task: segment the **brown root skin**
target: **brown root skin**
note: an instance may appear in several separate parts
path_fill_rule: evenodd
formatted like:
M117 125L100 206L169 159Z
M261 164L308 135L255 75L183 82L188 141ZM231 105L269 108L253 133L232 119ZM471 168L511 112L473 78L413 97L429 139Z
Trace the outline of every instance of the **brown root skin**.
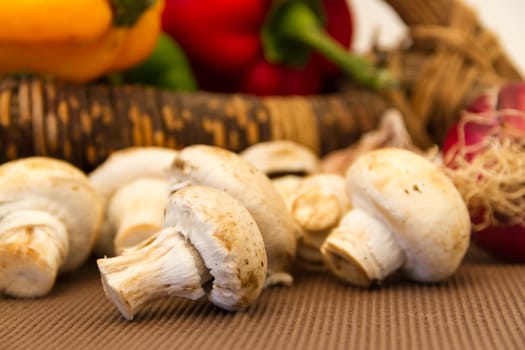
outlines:
M74 85L36 79L16 79L0 79L0 100L11 102L0 107L8 123L0 125L3 140L0 144L0 162L36 154L51 156L66 160L87 172L91 171L105 160L113 151L132 146L157 146L179 149L191 144L203 143L217 146L238 152L258 142L280 139L294 141L307 146L318 154L324 154L352 143L363 133L374 128L380 115L390 105L383 97L366 90L352 90L335 94L288 98L278 97L257 98L239 94L217 94L202 92L195 94L168 92L157 89L148 89L138 86L111 87L107 85ZM21 110L9 106L42 106L27 111L30 115L24 116ZM50 124L48 116L52 116L56 130L52 133L47 132L45 126ZM86 115L93 117L91 123L80 117ZM137 115L144 117L139 124L134 121ZM68 111L70 118L64 117L62 111ZM55 106L62 106L58 111Z

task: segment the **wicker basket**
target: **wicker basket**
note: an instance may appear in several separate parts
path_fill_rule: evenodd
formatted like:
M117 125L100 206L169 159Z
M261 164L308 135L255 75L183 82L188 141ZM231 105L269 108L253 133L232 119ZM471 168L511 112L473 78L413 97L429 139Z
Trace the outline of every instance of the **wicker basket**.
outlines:
M279 97L259 98L241 94L187 93L176 93L138 86L113 87L101 85L75 85L37 79L0 80L0 161L35 155L47 155L67 160L85 170L90 170L106 158L111 151L125 147L150 145L177 148L196 143L212 144L238 151L256 142L277 139L288 139L304 144L320 154L344 147L358 139L361 134L375 127L382 112L393 106L403 111L410 134L418 145L425 146L440 142L447 128L455 121L462 106L483 89L508 81L522 78L506 56L495 37L481 25L475 13L459 0L427 0L415 2L407 0L386 0L409 27L408 41L390 50L373 52L376 61L387 66L402 79L402 88L376 93L351 87L334 94L304 97Z

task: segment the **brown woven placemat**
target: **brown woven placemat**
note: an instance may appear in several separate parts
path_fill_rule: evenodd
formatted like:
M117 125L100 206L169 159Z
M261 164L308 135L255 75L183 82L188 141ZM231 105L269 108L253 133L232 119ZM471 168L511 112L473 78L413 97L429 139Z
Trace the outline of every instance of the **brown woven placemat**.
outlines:
M159 301L142 312L131 323L123 320L116 309L104 296L95 263L91 262L75 276L61 279L51 294L46 299L34 300L0 299L0 348L5 350L18 349L276 349L525 349L525 265L485 264L464 264L452 280L440 285L423 285L395 279L380 288L369 290L352 288L325 274L298 274L292 288L273 288L264 291L257 303L244 312L236 313L225 312L211 305L205 299L195 302L179 299Z

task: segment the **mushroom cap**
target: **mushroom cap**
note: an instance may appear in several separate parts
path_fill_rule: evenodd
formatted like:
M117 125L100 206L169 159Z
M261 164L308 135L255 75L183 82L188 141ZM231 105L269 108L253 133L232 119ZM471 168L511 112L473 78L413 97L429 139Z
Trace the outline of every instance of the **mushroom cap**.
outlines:
M0 168L0 217L6 213L21 210L40 210L51 214L64 224L68 233L69 247L69 252L64 263L61 268L61 272L68 272L80 266L90 255L98 233L103 211L102 201L99 195L89 182L87 176L81 171L69 163L60 160L44 157L31 157L5 163Z
M266 284L272 284L272 274L276 277L273 281L286 284L291 284L291 276L285 275L295 258L296 248L296 243L299 232L282 198L266 175L235 153L218 147L203 145L193 145L182 149L176 157L170 171L172 183L175 187L188 184L209 186L226 192L243 204L255 219L264 239L268 258L268 265L269 280Z
M425 158L410 151L392 148L384 148L367 153L359 157L347 172L347 185L353 207L361 209L373 217L383 222L393 233L397 242L406 255L406 260L403 270L411 278L418 281L429 282L442 280L450 276L456 270L463 258L469 245L470 233L470 221L468 211L462 198L452 182L438 167Z
M286 205L290 208L291 202L294 193L304 178L303 176L293 175L286 175L272 179L272 183L278 192L284 200Z
M159 147L129 147L114 152L100 165L93 171L89 175L90 182L105 198L109 198L119 187L136 179L145 177L166 178L167 170L178 152L176 150Z
M123 186L141 178L148 178L167 179L167 170L178 152L176 150L160 147L129 147L120 150L114 151L105 161L89 174L89 179L91 183L103 197L106 207L116 191ZM99 256L110 255L114 255L114 240L117 229L111 221L105 208L106 214L103 221L98 241L96 243L95 251Z
M166 209L165 221L164 226L174 228L182 233L198 251L210 273L214 278L209 298L211 302L227 310L238 310L250 305L259 295L264 285L267 269L267 257L263 240L257 224L246 208L238 201L226 193L209 187L199 186L189 186L178 190L170 195Z
M346 189L346 183L345 178L339 175L323 173L306 176L302 182L298 185L294 192L291 207L292 214L294 218L304 230L314 233L321 233L321 235L327 235L328 231L337 225L339 221L351 207L349 198Z
M321 162L317 155L312 150L305 146L292 141L282 140L276 140L257 143L247 148L240 153L241 157L253 164L259 169L268 175L277 174L289 174L291 173L308 174L320 172Z

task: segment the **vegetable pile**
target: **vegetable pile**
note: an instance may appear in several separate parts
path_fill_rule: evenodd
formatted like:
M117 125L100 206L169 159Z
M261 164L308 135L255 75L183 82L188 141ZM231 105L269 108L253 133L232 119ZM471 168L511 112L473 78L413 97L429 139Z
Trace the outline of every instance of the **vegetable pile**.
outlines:
M488 92L477 99L466 109L457 122L449 131L443 146L443 160L448 169L448 174L452 178L468 206L473 223L473 239L476 244L498 257L511 261L525 262L525 82L508 84L500 89Z
M78 1L73 4L63 0L55 0L42 3L33 1L0 6L0 74L38 74L66 81L83 83L101 79L114 84L134 84L151 85L165 89L192 91L199 89L222 92L241 92L259 95L303 95L323 93L333 89L337 79L346 73L357 83L370 88L381 88L396 83L386 70L379 69L365 59L350 53L353 31L353 17L346 0L196 0L192 1L178 0L112 0Z
M0 292L15 297L40 297L50 292L58 273L72 271L85 261L92 250L103 257L97 261L106 295L129 321L147 302L166 295L197 299L207 294L212 303L227 310L238 311L255 302L264 288L276 285L292 286L294 268L330 272L354 286L371 287L398 272L415 281L431 283L447 280L460 266L472 238L476 244L500 258L525 263L525 82L510 84L485 93L468 106L450 130L443 145L443 170L412 142L398 110L387 110L377 129L363 135L360 141L321 160L310 149L282 140L255 145L239 154L216 146L193 144L178 150L162 147L119 150L89 175L51 158L28 158L0 166ZM353 17L346 0L118 0L78 1L73 5L63 0L41 2L28 0L11 5L0 5L0 73L30 72L82 83L107 75L112 82L149 84L168 89L241 92L259 95L315 94L325 92L343 72L367 88L380 88L396 83L389 73L350 53ZM45 20L34 15L39 10L53 15ZM23 22L12 19L31 13ZM37 11L29 11L29 5L39 6ZM46 119L46 132L52 129Z

